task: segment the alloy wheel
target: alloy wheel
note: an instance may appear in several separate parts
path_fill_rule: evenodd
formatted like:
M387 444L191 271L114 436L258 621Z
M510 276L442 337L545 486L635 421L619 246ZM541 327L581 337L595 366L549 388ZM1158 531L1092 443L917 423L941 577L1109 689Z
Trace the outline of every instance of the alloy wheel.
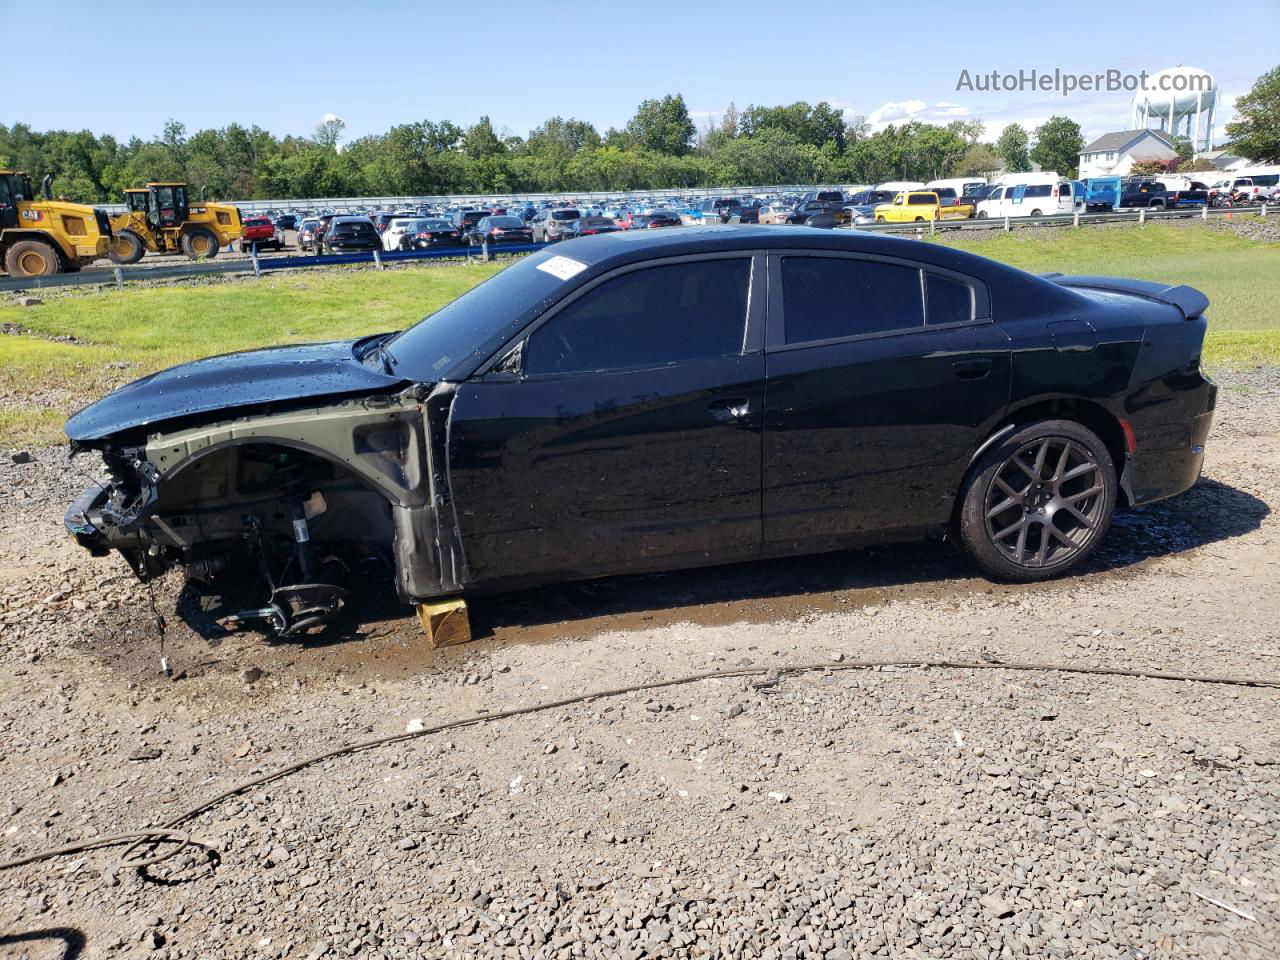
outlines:
M1047 436L1026 443L1002 463L992 477L985 500L986 531L992 543L1014 563L1027 568L1041 568L1065 563L1089 546L1104 518L1105 492L1103 470L1094 454L1078 441L1059 436Z

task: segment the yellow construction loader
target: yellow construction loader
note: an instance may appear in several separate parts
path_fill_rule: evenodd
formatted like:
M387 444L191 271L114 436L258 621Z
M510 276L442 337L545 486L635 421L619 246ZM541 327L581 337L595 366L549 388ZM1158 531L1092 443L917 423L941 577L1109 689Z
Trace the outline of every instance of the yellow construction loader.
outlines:
M195 261L214 257L222 247L241 237L241 224L238 208L227 204L207 203L202 199L193 204L189 200L187 184L178 182L157 182L124 191L127 210L112 217L113 241L108 255L113 262L120 264L136 263L148 251L155 253L183 253Z
M46 177L43 184L43 199L34 198L29 175L20 171L0 170L0 261L9 275L15 277L43 276L79 270L81 266L108 254L111 229L107 214L90 206L53 200L50 188L52 176Z

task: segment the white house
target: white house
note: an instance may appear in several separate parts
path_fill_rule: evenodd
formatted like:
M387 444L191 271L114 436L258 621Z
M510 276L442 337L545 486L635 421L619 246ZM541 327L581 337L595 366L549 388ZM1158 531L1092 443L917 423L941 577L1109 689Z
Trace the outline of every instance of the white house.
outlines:
M1165 133L1152 129L1140 129L1105 134L1083 148L1080 154L1079 178L1128 175L1135 164L1143 161L1156 160L1166 163L1178 155L1174 141Z

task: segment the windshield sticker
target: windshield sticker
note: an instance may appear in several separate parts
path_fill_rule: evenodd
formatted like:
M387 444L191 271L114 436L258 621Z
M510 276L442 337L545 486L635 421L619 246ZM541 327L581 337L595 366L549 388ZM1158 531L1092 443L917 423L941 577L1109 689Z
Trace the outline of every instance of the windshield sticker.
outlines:
M553 275L563 281L567 281L586 269L586 264L580 262L568 257L557 255L538 265L538 269Z

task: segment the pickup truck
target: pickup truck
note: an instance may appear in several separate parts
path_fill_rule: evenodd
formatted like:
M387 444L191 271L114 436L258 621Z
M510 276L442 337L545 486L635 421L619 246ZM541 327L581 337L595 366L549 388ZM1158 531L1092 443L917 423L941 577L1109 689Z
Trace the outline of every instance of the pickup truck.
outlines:
M1143 209L1158 210L1204 206L1208 201L1208 191L1201 189L1169 191L1160 182L1152 180L1124 180L1118 177L1090 178L1086 183L1085 206L1088 212Z
M277 250L282 250L284 245L283 231L279 230L270 218L263 216L252 216L243 220L242 224L241 245L242 250L260 249L269 246Z
M909 191L898 194L892 203L878 205L875 209L875 222L880 223L905 222L921 222L929 220L958 219L968 219L973 215L974 207L970 204L957 203L949 206L943 205L936 191Z

